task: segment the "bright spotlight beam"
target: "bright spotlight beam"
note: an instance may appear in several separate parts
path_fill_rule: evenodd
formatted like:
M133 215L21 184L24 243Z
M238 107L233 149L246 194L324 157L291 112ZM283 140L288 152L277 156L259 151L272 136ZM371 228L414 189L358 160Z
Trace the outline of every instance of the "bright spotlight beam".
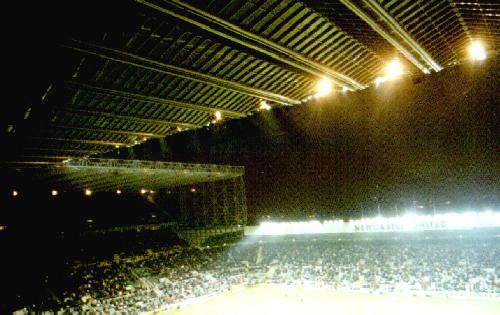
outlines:
M332 92L332 83L330 80L326 79L322 79L318 82L317 87L317 94L320 96L326 95Z
M404 71L404 68L399 59L394 59L394 60L390 62L387 66L385 71L386 73L386 77L390 80L394 79L402 75Z
M481 42L477 41L473 42L472 42L469 48L469 52L471 59L476 60L483 60L487 57L485 49Z

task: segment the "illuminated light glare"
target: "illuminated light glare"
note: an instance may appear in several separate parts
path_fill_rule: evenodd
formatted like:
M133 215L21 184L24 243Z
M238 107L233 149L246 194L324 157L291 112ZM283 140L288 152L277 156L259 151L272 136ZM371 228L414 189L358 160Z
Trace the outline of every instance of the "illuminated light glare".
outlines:
M317 87L317 94L322 95L320 96L329 94L332 90L332 83L330 80L326 79L322 79L318 82Z
M156 192L153 190L148 191L151 193L149 194L154 194Z
M116 144L118 145L115 145L115 147L116 149L120 148L120 145Z
M309 96L308 95L307 100L311 100L312 98L312 96Z
M178 132L182 131L182 128L178 126L177 128L176 128Z
M377 76L374 82L376 86L378 86L382 83L388 80L384 77L379 76L378 78Z
M387 66L385 70L386 77L390 80L392 80L402 75L404 71L404 70L403 66L399 60L400 59L394 59L394 60L390 62Z
M120 195L122 192L119 188L117 191L116 189L116 194Z
M486 59L487 56L484 47L481 42L477 41L473 41L475 42L472 42L469 48L469 52L470 56L473 60L482 60Z
M141 189L140 192L142 194L144 194L148 191L145 189Z
M193 193L196 192L196 188L191 188L190 191L191 192Z
M12 196L14 197L18 196L18 191L14 190L12 192Z
M217 121L222 119L222 113L220 111L216 111L214 114L215 120L217 120Z
M311 234L352 233L377 232L405 232L435 230L459 230L488 227L500 227L500 213L492 211L487 211L475 212L470 211L461 213L448 213L432 215L418 215L414 213L409 213L403 216L389 217L378 217L359 219L352 219L347 222L340 220L327 220L322 222L315 220L309 221L287 222L263 222L250 234L257 235L288 235Z
M58 195L58 191L56 190L52 190L51 193L52 196L57 196Z
M345 86L342 88L342 92L345 93L349 91L349 88Z
M271 107L267 102L263 100L263 101L260 102L260 107L258 107L262 110L270 110L271 108Z
M92 191L89 189L85 189L85 195L87 196L91 196L92 195Z

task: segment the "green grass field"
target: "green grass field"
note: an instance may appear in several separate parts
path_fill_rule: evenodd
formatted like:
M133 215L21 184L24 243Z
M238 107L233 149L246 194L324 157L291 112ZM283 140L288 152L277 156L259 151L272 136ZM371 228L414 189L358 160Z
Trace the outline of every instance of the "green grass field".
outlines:
M362 314L377 315L477 315L500 315L500 300L484 300L461 298L429 297L405 297L390 295L382 295L358 293L342 293L303 289L290 288L286 289L264 286L232 291L200 303L191 305L179 310L170 311L166 314L179 315L275 315L358 315Z

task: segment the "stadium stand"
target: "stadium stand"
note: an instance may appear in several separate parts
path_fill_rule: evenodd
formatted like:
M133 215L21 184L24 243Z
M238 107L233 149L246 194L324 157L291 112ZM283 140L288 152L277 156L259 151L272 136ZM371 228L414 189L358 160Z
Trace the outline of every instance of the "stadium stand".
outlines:
M340 291L363 291L367 292L442 295L483 296L500 297L500 248L496 231L475 231L471 232L451 231L445 233L417 234L409 238L403 233L396 233L397 237L359 238L307 235L282 237L244 238L239 242L229 245L198 247L188 247L176 246L132 255L128 254L115 255L114 259L68 265L65 271L65 289L51 309L63 314L86 313L139 313L175 307L192 299L227 291L234 287L264 283L320 287ZM35 308L24 308L30 311L41 310Z

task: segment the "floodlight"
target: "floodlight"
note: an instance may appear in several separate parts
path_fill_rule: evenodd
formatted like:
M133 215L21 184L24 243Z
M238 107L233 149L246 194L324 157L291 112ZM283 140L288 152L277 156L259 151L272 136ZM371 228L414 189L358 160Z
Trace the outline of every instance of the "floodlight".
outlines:
M216 111L214 114L214 116L217 121L222 119L222 113L220 111Z
M319 81L317 85L317 92L318 96L321 96L329 94L332 90L332 82L329 80L325 78Z
M377 87L379 85L387 80L386 78L382 76L378 76L378 78L377 76L374 82Z
M469 52L471 59L476 60L483 60L487 57L485 49L481 42L477 41L473 41L475 42L472 42L469 48Z
M390 80L394 79L402 75L404 70L403 66L399 60L400 59L395 59L389 63L386 67L385 71L386 77Z
M259 108L263 110L270 110L271 108L271 106L264 100L260 102L260 106Z

